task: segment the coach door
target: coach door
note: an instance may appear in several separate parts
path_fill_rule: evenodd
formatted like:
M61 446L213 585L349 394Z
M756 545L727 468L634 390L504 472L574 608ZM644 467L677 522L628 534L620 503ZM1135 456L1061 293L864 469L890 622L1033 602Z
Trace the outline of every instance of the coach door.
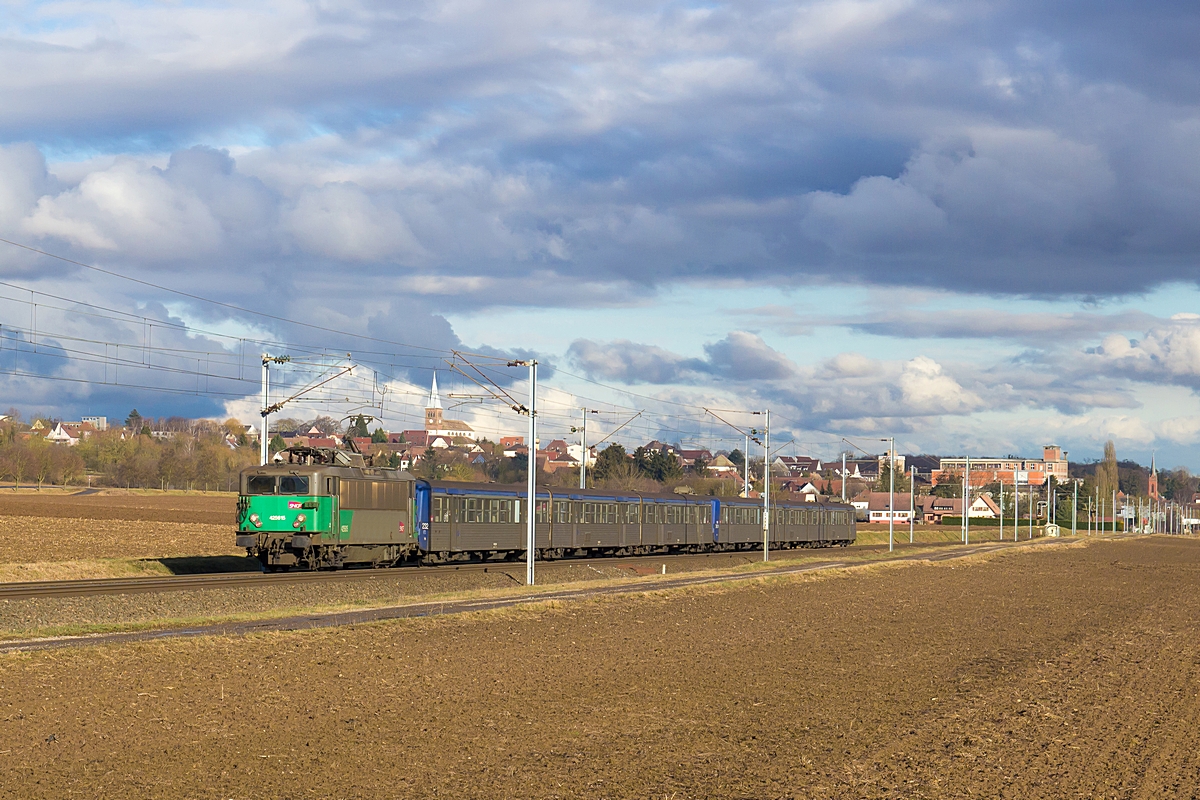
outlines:
M421 550L428 552L430 548L431 502L431 485L424 481L417 481L415 485L414 500L415 507L414 514L419 546Z

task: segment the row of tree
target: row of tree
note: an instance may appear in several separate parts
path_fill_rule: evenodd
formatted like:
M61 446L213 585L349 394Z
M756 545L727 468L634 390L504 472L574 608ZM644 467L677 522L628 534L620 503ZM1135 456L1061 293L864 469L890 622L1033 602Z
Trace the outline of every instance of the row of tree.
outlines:
M236 490L240 469L258 463L258 449L246 443L231 448L228 441L245 431L235 419L222 424L207 420L192 420L185 430L176 430L169 436L151 436L148 425L142 426L143 433L120 429L92 432L73 447L45 441L14 413L0 425L0 480L16 485L65 485L90 483L97 486L115 486L133 488Z

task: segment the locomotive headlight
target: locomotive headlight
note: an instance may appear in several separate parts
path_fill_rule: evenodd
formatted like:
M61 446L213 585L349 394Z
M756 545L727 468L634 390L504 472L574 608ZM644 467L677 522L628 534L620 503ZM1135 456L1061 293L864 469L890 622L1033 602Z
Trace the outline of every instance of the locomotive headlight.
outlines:
M295 519L293 523L293 528L298 528L302 526L306 520L306 516L303 514L298 514Z
M256 528L261 526L261 519L258 514L253 513L249 516L249 520Z

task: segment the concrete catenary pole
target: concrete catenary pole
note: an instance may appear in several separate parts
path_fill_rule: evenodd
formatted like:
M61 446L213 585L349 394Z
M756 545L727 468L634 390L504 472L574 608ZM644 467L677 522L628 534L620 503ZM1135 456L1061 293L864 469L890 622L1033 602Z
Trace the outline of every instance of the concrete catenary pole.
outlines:
M888 464L889 470L889 552L894 551L894 500L895 478L894 437L889 437L889 460Z
M1116 489L1114 489L1112 493L1112 501L1113 517L1112 526L1111 530L1114 535L1116 532L1116 524L1117 526L1116 517Z
M998 474L999 492L999 535L1000 540L1003 540L1004 524L1004 505L1003 482L1002 478Z
M910 544L914 543L915 507L915 466L910 466L910 514L909 518L910 524Z
M535 585L536 521L536 504L537 436L536 421L537 363L534 359L528 362L529 368L529 430L527 470L527 490L528 496L527 519L527 585Z
M970 460L968 455L965 459L965 465L964 476L965 486L963 502L963 543L969 546L969 520L970 498Z
M1074 483L1074 494L1072 510L1072 536L1074 537L1077 532L1077 516L1078 494L1079 483L1077 479Z
M771 482L770 469L770 408L765 410L764 461L764 483L763 540L764 545L763 558L764 562L769 560L770 522L770 486Z
M269 374L268 365L270 357L268 353L262 353L262 405L260 435L260 466L268 464L268 444L267 433L268 429L269 385Z
M587 408L581 408L582 417L581 436L580 486L579 489L587 489L586 477L587 461Z
M1029 513L1029 526L1028 537L1031 541L1033 533L1033 528L1035 512L1035 507L1034 490L1031 482L1030 487L1029 500L1030 504Z
M844 504L846 501L846 453L843 449L842 458L841 489L841 499Z
M1014 471L1014 542L1019 541L1019 475L1017 471Z
M745 441L745 449L743 453L743 461L744 483L742 496L748 498L749 496L750 486L748 470L749 454L749 434L746 434Z

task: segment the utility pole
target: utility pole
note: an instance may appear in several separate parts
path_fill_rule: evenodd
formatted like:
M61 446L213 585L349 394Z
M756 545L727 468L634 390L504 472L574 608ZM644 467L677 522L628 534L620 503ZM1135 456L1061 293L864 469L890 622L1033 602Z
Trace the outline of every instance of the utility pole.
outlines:
M999 505L1000 511L999 522L1000 540L1003 541L1004 521L1003 515L1004 511L1004 506L1003 483L1002 479L998 475L999 491Z
M1029 515L1029 530L1028 537L1030 541L1032 539L1034 519L1035 515L1035 501L1033 487L1031 482L1030 487L1030 495L1029 500L1030 504Z
M1114 489L1112 495L1112 507L1113 511L1112 532L1115 536L1116 530L1116 489Z

